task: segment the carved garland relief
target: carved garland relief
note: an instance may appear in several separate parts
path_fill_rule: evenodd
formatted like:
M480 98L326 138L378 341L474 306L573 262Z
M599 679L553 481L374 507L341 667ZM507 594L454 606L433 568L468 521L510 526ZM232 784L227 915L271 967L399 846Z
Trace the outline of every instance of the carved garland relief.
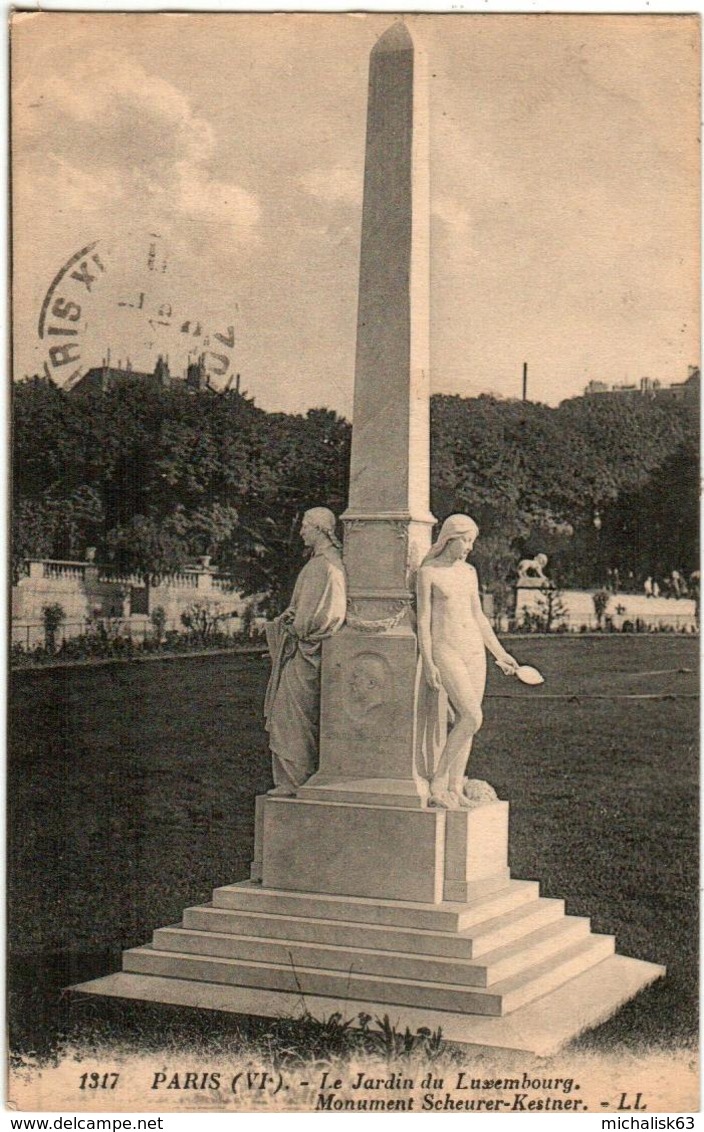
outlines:
M349 627L360 632L373 634L387 632L397 627L403 618L407 608L411 604L410 599L394 601L389 608L394 611L389 617L374 619L364 619L354 612L360 606L353 600L348 600L348 610L346 622Z

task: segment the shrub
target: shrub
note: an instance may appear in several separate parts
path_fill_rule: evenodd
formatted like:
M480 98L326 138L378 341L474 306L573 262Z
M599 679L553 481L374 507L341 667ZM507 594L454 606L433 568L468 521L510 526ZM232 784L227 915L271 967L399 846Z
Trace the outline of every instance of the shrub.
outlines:
M240 631L245 640L253 638L257 632L255 623L256 615L254 606L251 602L246 604L240 616Z
M163 606L156 606L152 611L150 615L150 620L157 643L160 643L163 637L166 623L166 614Z
M45 637L45 646L48 653L54 653L56 646L56 632L67 617L62 606L58 603L53 603L42 607L42 615Z
M536 593L536 608L532 610L523 608L521 629L526 632L548 633L559 631L567 631L566 619L567 613L562 598L562 593L553 583L541 587Z
M604 625L604 619L610 600L610 595L608 591L602 589L595 592L592 596L593 603L597 620L598 627L602 629Z
M184 609L181 615L181 622L190 632L198 643L205 643L214 633L218 622L222 620L223 615L220 611L219 603L208 600L196 600Z

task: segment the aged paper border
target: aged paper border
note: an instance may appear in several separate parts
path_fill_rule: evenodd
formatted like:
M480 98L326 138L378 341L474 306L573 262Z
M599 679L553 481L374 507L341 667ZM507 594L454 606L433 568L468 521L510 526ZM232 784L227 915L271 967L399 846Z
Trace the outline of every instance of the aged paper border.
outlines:
M684 1094L673 1088L672 1074L673 1066L668 1056L657 1056L645 1060L638 1065L638 1076L642 1071L647 1077L650 1089L656 1082L665 1104L657 1111L666 1112L696 1111L695 1105L683 1109L679 1106L686 1099L695 1098L691 1088L696 1071L693 1059L690 1059L687 1073L689 1085ZM493 13L546 11L558 13L572 12L587 15L601 13L624 13L624 6L613 3L596 5L574 4L544 7L507 3L497 6L491 1L485 5L474 7L462 5L433 6L432 11L488 12ZM61 1066L45 1075L47 1093L58 1102L51 1112L78 1111L72 1089L66 1089L68 1083ZM581 1068L575 1069L575 1075L586 1074L584 1080L594 1080L598 1087L619 1087L612 1082L619 1080L624 1069L630 1074L635 1067L613 1064L596 1066L584 1057ZM688 14L695 12L702 14L704 6L701 2L694 7L683 6L676 12L674 6L669 4L652 5L639 3L630 5L627 10L629 14ZM101 5L100 11L141 11L150 10L132 0L128 0L117 7ZM189 3L172 7L170 11L213 11L214 6ZM259 3L240 8L216 6L218 11L273 11ZM135 1106L145 1112L164 1111L142 1103L143 1094L140 1089L134 1096ZM133 1066L135 1072L151 1072L157 1063L146 1060ZM395 6L366 4L364 10L376 12L400 10ZM324 6L316 4L305 10L326 11L349 11L342 6ZM60 10L76 11L90 9L70 3L63 3ZM430 11L428 4L422 7L409 4L402 11ZM285 2L275 10L294 12L300 10ZM26 1091L21 1088L17 1095L21 1110L27 1113L20 1096ZM100 1111L95 1108L85 1108L85 1112ZM473 1114L473 1120L486 1119ZM127 1106L121 1106L120 1112L128 1111ZM203 1106L212 1115L212 1107ZM198 1111L187 1107L186 1111Z

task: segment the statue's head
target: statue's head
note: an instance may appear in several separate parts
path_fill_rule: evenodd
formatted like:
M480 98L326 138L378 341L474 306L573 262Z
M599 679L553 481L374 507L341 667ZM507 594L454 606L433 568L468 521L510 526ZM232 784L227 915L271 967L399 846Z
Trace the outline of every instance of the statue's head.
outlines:
M447 518L442 525L438 538L427 555L426 560L438 557L451 541L461 539L467 542L469 549L479 534L479 527L471 517L461 514L455 514Z
M535 561L543 568L547 565L548 560L548 556L543 553L538 553L540 554L536 555Z
M320 535L324 535L332 545L341 550L341 545L335 533L336 519L332 511L324 507L313 507L304 513L301 525L301 535L306 545L313 546L318 539Z

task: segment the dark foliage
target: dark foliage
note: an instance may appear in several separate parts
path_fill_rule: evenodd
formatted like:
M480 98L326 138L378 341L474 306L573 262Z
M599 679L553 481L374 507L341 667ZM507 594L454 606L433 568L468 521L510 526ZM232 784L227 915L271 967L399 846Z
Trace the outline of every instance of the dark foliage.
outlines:
M270 606L280 608L303 561L298 527L304 508L324 504L339 513L346 505L351 426L327 408L311 409L304 417L263 411L234 389L223 394L145 387L138 379L107 392L78 399L37 377L15 385L13 401L13 552L15 561L27 556L82 557L87 546L96 546L98 559L152 576L177 569L197 555L213 554L221 568L231 570L247 593L267 592ZM432 506L439 520L458 510L473 514L483 531L475 556L484 585L501 595L519 558L542 550L551 557L551 576L561 584L601 585L608 567L636 578L678 570L687 576L697 567L697 415L681 404L654 401L622 402L615 398L576 398L556 407L485 397L435 396L431 408Z
M187 390L146 387L137 380L106 392L77 399L39 378L18 384L14 392L13 552L15 560L29 556L82 557L87 545L96 546L98 559L154 577L178 569L198 555L215 555L221 568L231 570L248 593L267 591L275 607L289 594L291 579L302 566L302 545L297 534L304 508L324 504L339 512L345 506L350 425L327 409L312 410L304 417L265 413L239 392L191 394Z

